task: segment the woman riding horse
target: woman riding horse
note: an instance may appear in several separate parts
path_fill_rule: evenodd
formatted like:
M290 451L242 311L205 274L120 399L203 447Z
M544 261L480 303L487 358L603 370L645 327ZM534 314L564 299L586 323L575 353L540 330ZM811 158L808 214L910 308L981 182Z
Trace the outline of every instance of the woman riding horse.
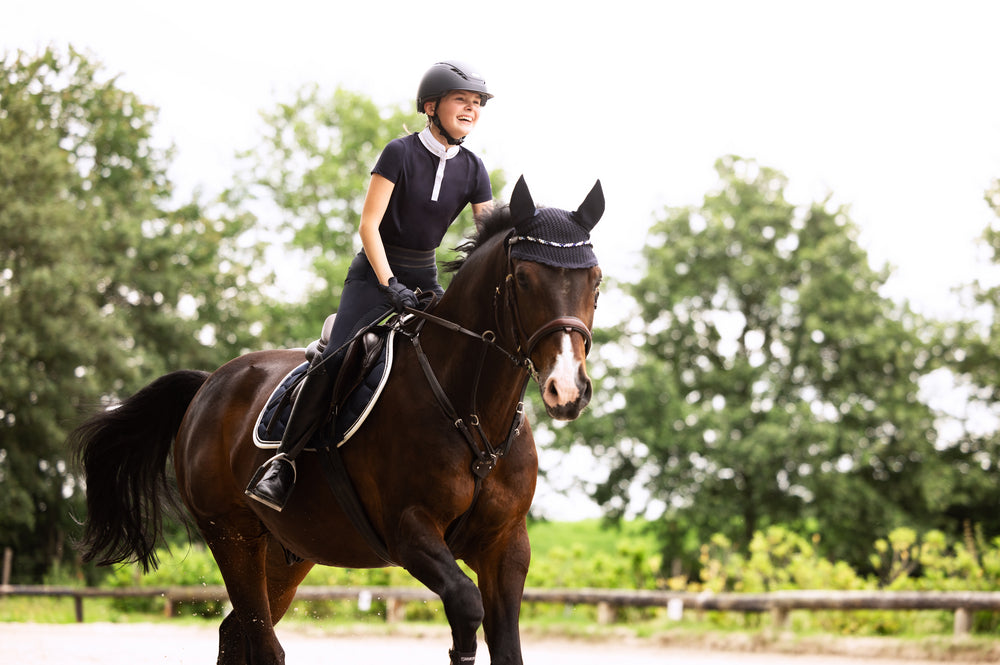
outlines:
M296 491L281 514L246 497L243 490L256 469L271 455L252 444L256 420L277 385L303 361L302 350L270 350L243 355L213 372L179 371L161 377L114 409L101 412L75 431L71 440L84 467L88 513L81 545L83 558L105 564L137 560L145 569L155 566L162 508L178 494L214 554L233 607L220 626L219 665L280 665L285 656L274 630L309 570L316 564L355 568L380 567L394 561L440 597L452 632L451 663L474 663L478 627L482 624L493 665L522 665L518 618L530 556L526 521L539 465L529 422L522 419L524 390L531 377L537 381L546 412L555 419L575 419L592 397L586 365L601 273L588 236L605 208L599 182L576 212L536 207L522 178L513 189L510 205L495 209L466 251L446 293L430 314L408 309L413 321L400 325L394 364L378 402L351 440L337 451L370 529L384 546L386 557L376 552L332 493L320 463L301 464ZM177 486L170 484L166 465L172 452ZM461 559L476 573L478 589L456 560Z

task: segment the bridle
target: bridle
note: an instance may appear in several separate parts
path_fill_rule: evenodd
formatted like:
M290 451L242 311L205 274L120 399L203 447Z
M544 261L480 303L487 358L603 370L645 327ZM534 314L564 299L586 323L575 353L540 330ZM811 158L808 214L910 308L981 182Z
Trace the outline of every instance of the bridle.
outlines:
M420 320L412 330L400 330L410 339L426 378L442 410L452 421L473 452L472 470L475 481L473 499L468 509L447 528L446 541L451 547L456 536L471 514L478 498L483 480L492 472L498 461L508 453L524 422L524 398L530 377L539 382L538 373L530 357L542 339L559 332L577 332L584 338L586 355L592 347L592 332L585 322L577 317L567 315L559 316L541 326L529 336L524 332L518 307L516 282L510 250L511 241L505 240L507 275L495 289L493 303L495 328L501 329L501 318L509 320L511 337L517 343L513 352L501 345L494 330L489 330L479 333L417 308L406 308L405 313ZM420 334L425 323L431 323L451 331L479 340L482 344L471 395L472 412L467 421L460 416L438 380L420 343ZM478 412L478 390L489 349L498 351L525 373L511 423L504 441L498 446L492 443L484 430ZM506 317L501 316L501 303L506 312Z
M559 332L578 333L583 337L585 346L585 355L589 354L592 344L592 332L582 320L573 316L561 316L553 319L536 330L530 337L526 336L520 316L512 260L508 250L508 264L507 275L504 281L503 298L507 312L510 316L512 337L519 342L516 350L537 382L537 373L530 358L538 344L549 335ZM501 296L499 286L494 298L494 316L499 328L500 315L498 305Z
M577 243L558 243L528 236L519 236L511 232L504 241L507 261L507 275L504 281L505 302L512 321L514 338L519 340L525 339L517 302L513 262L511 247L518 242L532 242L560 248L570 248L590 243L588 241ZM551 334L562 331L568 333L577 332L583 337L585 345L585 355L588 355L592 346L592 331L581 319L571 316L560 316L545 324L535 331L519 349L523 348L525 357L530 357L538 343ZM495 298L494 307L495 317L499 328L499 315Z
M529 336L525 333L520 314L513 260L510 250L511 244L524 239L511 235L504 241L506 252L506 276L495 289L493 301L494 323L497 330L502 329L501 319L508 318L511 338L516 342L516 347L512 352L498 342L496 333L493 329L478 333L451 321L429 314L425 309L407 308L405 313L449 330L477 339L507 357L515 366L525 369L531 377L538 381L538 375L531 357L539 343L550 335L558 332L579 333L584 340L585 355L589 355L593 342L592 331L583 320L575 316L565 315L557 317L542 325ZM501 303L506 311L507 317L502 316Z

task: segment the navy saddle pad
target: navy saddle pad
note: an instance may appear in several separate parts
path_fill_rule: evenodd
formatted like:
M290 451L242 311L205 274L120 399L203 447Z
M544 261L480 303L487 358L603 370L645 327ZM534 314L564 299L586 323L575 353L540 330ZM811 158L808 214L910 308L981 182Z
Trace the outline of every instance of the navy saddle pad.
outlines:
M361 427L379 398L389 376L393 358L395 330L390 330L378 360L356 388L351 392L342 405L332 429L326 427L318 429L309 447L313 449L331 444L342 445ZM310 365L307 360L289 372L274 390L259 415L254 430L254 444L260 448L276 448L279 444L291 411L291 403L281 401L286 392L294 387Z

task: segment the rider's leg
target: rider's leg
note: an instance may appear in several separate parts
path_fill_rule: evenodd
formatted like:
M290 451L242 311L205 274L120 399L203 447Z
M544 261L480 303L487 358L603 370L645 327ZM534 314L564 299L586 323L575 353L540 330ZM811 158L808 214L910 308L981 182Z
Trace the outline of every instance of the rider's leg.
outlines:
M296 480L295 458L305 446L320 423L316 422L315 414L329 403L336 378L343 360L345 343L366 326L379 320L389 312L390 308L378 286L378 280L363 251L356 256L348 272L335 320L326 349L330 356L318 360L324 367L311 367L294 406L276 455L265 463L254 476L246 490L248 496L278 511L282 510L290 495ZM419 285L425 281L438 289L432 252L429 267L412 273L402 270L401 275Z
M293 491L296 478L295 459L304 448L323 421L322 417L328 409L334 382L344 355L342 351L338 351L327 358L318 357L309 370L301 386L275 456L268 460L256 473L245 491L248 496L278 511L283 509Z

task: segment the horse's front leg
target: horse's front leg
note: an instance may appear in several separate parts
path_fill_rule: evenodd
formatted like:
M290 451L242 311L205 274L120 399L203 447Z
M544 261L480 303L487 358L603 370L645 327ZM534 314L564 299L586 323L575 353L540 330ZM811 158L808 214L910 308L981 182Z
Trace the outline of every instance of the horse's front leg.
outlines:
M523 521L520 525L513 527L506 537L481 550L473 557L465 559L477 574L485 613L483 625L492 665L523 665L519 629L519 617L524 586L530 560L530 547L526 527Z
M441 536L441 530L422 508L412 507L405 512L400 521L399 543L394 554L401 565L413 576L441 598L452 633L453 644L450 655L452 665L474 665L477 643L477 631L483 620L483 605L479 590L471 579L461 570Z

